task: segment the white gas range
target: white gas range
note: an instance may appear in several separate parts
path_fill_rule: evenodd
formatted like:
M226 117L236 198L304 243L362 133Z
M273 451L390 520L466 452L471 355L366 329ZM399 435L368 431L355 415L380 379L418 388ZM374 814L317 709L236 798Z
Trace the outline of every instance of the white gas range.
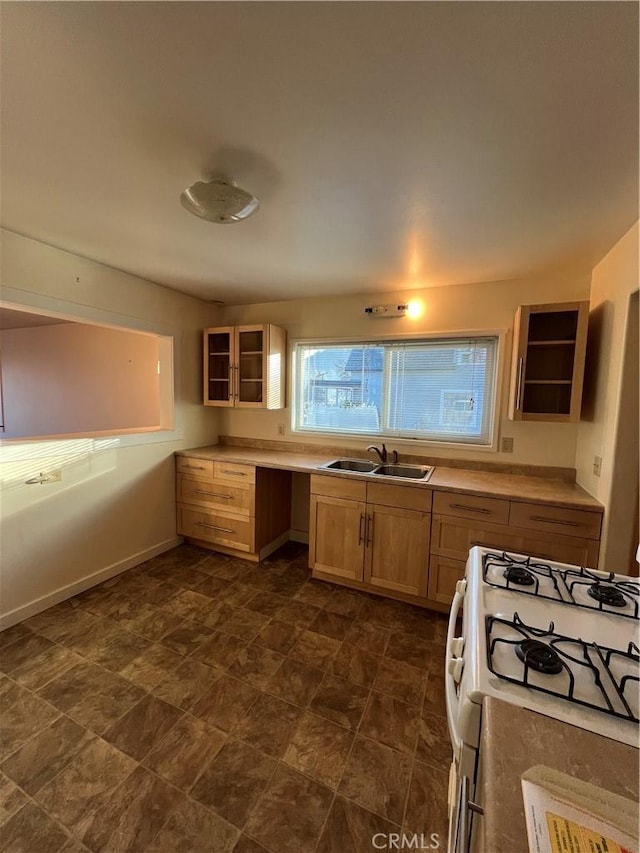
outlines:
M467 853L470 848L470 830L481 727L482 700L489 695L637 747L639 742L640 694L640 581L632 578L475 546L470 552L464 579L458 582L450 617L447 644L446 696L448 721L454 756L450 777L450 852ZM456 637L456 622L463 605L462 634Z

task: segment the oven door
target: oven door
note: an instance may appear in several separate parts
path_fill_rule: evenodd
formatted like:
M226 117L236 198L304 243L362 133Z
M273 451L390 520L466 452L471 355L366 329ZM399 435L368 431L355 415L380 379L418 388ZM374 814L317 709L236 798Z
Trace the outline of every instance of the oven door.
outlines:
M460 683L464 663L456 646L460 642L460 638L455 637L456 622L463 602L466 589L466 579L461 579L456 586L456 590L450 611L445 652L445 701L448 727L454 755L454 761L459 757L463 746L463 734L460 730L460 716L461 708Z
M468 829L467 812L468 790L469 781L468 777L459 775L459 769L454 761L451 766L450 775L450 805L449 828L448 853L468 853L469 849L468 842Z
M467 853L471 850L470 841L471 828L473 813L479 810L473 801L475 782L477 752L464 744L458 758L454 758L450 768L448 801L449 809L449 822L448 853Z

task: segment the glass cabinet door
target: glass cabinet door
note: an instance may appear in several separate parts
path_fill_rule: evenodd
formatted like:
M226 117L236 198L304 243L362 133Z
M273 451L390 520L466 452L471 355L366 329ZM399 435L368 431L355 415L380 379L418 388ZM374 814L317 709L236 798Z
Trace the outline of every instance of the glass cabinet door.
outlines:
M265 355L264 351L265 339L263 327L240 327L236 330L237 336L237 348L236 356L237 370L236 405L261 406L264 398L264 371Z
M205 384L205 401L215 405L233 405L233 329L216 329L209 332L205 337Z

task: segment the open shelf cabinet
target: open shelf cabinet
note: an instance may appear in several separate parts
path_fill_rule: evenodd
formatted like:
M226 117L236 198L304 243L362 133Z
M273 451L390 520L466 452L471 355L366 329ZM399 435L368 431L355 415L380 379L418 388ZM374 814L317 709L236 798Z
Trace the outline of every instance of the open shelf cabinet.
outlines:
M515 317L509 417L513 420L576 422L580 417L588 325L589 302L581 302L520 306Z

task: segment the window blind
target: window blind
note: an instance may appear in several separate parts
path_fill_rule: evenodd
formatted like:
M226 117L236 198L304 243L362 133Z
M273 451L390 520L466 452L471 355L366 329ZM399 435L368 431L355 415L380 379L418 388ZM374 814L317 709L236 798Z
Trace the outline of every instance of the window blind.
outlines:
M295 352L296 382L294 392L294 428L301 431L328 432L403 437L427 440L486 445L491 444L495 398L498 338L493 336L477 337L323 344L297 343Z

